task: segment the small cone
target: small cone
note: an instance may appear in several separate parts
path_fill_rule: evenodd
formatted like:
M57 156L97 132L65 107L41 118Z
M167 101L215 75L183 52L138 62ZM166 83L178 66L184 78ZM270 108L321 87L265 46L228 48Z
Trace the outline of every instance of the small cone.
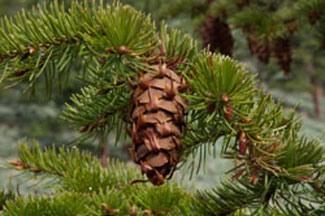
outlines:
M311 25L315 25L317 21L321 18L322 15L325 11L324 11L321 9L315 9L317 10L313 10L309 12L308 17L309 21Z
M271 54L271 50L268 41L262 41L257 38L253 35L249 35L247 39L250 51L252 55L256 55L257 57L262 63L267 64L269 63L270 56Z
M232 56L234 41L229 25L225 22L221 21L220 18L215 18L210 15L207 15L206 18L203 23L203 28L200 32L201 38L202 36L203 46L206 47L210 44L210 50L214 52L220 52L220 53L225 55Z
M275 41L274 45L273 50L278 61L278 65L284 70L286 76L287 75L290 73L291 66L290 68L292 57L290 41L288 38L277 38Z
M237 8L240 10L242 10L245 6L249 6L250 2L250 0L239 0L236 4Z

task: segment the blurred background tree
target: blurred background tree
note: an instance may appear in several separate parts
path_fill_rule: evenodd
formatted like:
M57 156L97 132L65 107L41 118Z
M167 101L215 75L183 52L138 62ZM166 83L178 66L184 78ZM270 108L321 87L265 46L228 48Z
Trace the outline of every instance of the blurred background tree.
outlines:
M321 119L323 110L321 105L323 97L322 93L325 78L323 58L325 52L324 47L325 36L324 32L325 3L321 0L280 1L234 0L193 0L187 1L179 0L169 4L162 4L153 15L158 19L164 19L182 29L195 35L201 39L203 47L209 46L212 51L222 53L226 55L232 55L236 59L250 63L258 72L258 77L271 87L275 87L285 91L310 93L314 108L313 117ZM260 64L249 58L248 50L252 56L257 58ZM284 72L284 76L279 73Z

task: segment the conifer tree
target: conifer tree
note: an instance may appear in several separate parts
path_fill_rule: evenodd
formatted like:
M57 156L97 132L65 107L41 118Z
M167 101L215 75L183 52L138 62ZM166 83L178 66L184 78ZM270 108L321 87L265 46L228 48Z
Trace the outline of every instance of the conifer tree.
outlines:
M216 0L212 1L194 0L187 1L181 0L177 0L174 4L166 5L166 9L157 11L163 14L171 11L172 15L191 13L192 18L198 26L204 47L210 46L212 51L231 56L234 44L234 40L232 35L232 31L237 30L241 30L246 38L251 55L255 57L264 64L268 65L271 59L275 59L279 67L287 77L292 71L293 53L304 47L307 55L314 55L313 48L306 48L302 44L301 39L306 33L306 26L309 26L308 32L309 37L307 40L316 41L319 54L324 52L325 31L325 2L322 0L300 0L296 1L288 0L283 1L237 0ZM309 61L303 66L312 87L311 91L314 104L315 113L317 118L321 119L321 109L319 102L322 97L322 84L325 76L318 76L317 69L313 69L313 62ZM204 9L193 12L191 9L196 7ZM172 11L170 7L178 8ZM187 3L187 7L182 6ZM300 73L295 73L291 77ZM316 79L322 77L321 79Z
M90 137L115 132L117 141L131 137L130 152L139 169L110 159L106 168L102 167L100 160L90 154L68 146L60 148L40 148L38 144L21 143L17 160L10 161L7 166L26 173L32 173L39 178L52 180L56 185L45 195L14 195L6 192L0 193L0 215L185 215L325 215L325 189L324 150L318 139L308 140L299 132L301 124L293 111L284 113L282 104L275 101L256 84L255 77L248 72L243 65L225 56L198 49L197 44L192 38L164 25L157 29L150 17L126 5L85 2L73 2L67 9L64 4L55 1L48 6L37 6L30 12L23 11L15 16L1 19L0 38L0 84L9 88L22 83L27 85L26 91L33 93L44 83L49 92L56 91L52 87L69 85L71 66L78 65L81 78L86 85L79 92L71 96L71 100L61 117L82 133L81 141ZM188 169L192 176L205 166L208 154L215 154L217 140L222 140L222 150L220 156L234 161L235 165L220 183L213 188L200 191L188 191L172 181L168 181L179 168ZM152 183L138 183L148 181Z

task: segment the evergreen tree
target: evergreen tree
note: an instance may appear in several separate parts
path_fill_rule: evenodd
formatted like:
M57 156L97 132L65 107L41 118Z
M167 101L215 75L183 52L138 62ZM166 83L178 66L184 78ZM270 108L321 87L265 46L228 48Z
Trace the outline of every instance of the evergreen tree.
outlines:
M164 25L157 29L148 16L120 3L108 4L84 1L84 3L72 2L67 9L64 4L55 1L48 6L37 6L30 12L23 11L15 16L1 19L0 38L0 82L9 89L24 81L29 83L26 91L33 93L44 83L50 93L55 83L65 86L70 82L70 68L77 63L80 68L80 77L86 85L78 93L74 94L62 115L64 119L83 134L81 141L93 136L105 136L115 130L117 142L130 136L132 140L130 152L139 169L110 159L107 163L107 168L103 168L99 159L86 152L67 147L41 149L37 143L31 145L21 144L17 160L10 161L8 166L22 172L33 173L35 179L48 179L55 184L48 193L40 195L13 195L9 192L0 193L0 215L193 215L318 215L325 214L325 190L324 149L317 139L309 140L299 133L301 124L293 111L285 113L281 103L276 102L257 85L255 77L248 72L244 66L228 57L197 48L197 43L192 38ZM228 172L221 184L207 190L190 192L175 183L168 181L179 168L188 169L191 176L205 167L209 153L214 156L217 140L222 140L222 150L220 156L234 161L235 166Z
M308 79L313 88L304 90L310 91L313 98L315 113L318 118L321 119L321 109L319 102L322 97L322 91L325 77L322 73L316 72L323 69L319 63L305 62L303 66L305 73L297 73L297 69L293 70L290 68L297 66L301 69L300 60L295 60L293 55L297 52L305 53L302 55L322 58L324 52L325 30L325 2L322 0L300 0L296 1L288 0L282 1L276 0L272 1L250 0L216 0L212 1L194 0L179 0L172 4L166 4L165 9L158 10L158 13L182 17L186 13L191 14L192 23L196 24L205 47L209 45L212 51L219 52L226 55L231 55L234 48L234 39L232 35L232 31L239 30L243 32L247 42L251 55L255 57L264 64L269 64L271 60L275 59L277 63L289 80L299 81L299 79ZM311 43L316 43L315 47L309 48ZM196 11L192 8L203 8ZM162 15L163 18L168 18L168 15ZM308 26L308 30L306 32L306 26ZM177 8L172 10L170 7ZM183 7L186 3L187 7Z

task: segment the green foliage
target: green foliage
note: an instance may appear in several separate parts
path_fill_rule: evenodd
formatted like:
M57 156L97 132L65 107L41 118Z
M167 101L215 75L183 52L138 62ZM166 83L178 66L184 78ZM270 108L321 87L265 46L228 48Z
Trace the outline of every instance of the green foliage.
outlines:
M185 190L175 184L166 184L158 188L148 184L136 185L132 185L132 181L139 180L141 176L137 169L116 161L110 161L106 169L101 166L100 161L89 153L85 152L80 152L76 149L67 149L62 147L58 150L51 148L40 149L39 145L35 143L32 148L23 143L20 148L19 160L9 162L16 169L35 173L38 178L45 178L56 179L56 186L52 188L52 192L41 197L35 196L23 197L18 195L14 200L5 202L4 211L6 215L108 215L126 215L136 211L141 215L184 215L182 210L186 209L192 200L192 195L187 193Z
M270 31L270 27L275 21L273 16L265 11L261 10L258 10L258 8L250 7L246 7L245 9L237 13L233 16L230 19L230 23L234 25L239 27L252 28L261 35L262 34L267 30L268 32Z
M134 212L136 208L131 208L129 207L133 204L129 201L129 196L122 190L123 191L115 190L111 190L104 193L105 192L100 192L94 196L93 200L95 205L94 210L91 210L91 214L96 215L105 215L105 213L109 215L110 213L114 216L114 213L118 215L126 215L132 211L133 210Z
M278 153L279 155L279 159L278 163L284 167L291 175L289 177L293 180L299 181L299 179L304 178L312 178L312 174L321 173L322 171L322 164L324 160L324 156L325 152L324 147L320 146L318 140L314 140L308 141L306 137L299 138L293 137L288 140L287 145L282 148ZM290 140L292 139L298 139L296 140ZM318 180L315 178L316 182Z
M1 81L15 85L28 77L32 90L35 86L35 81L43 74L47 81L46 86L50 86L55 76L68 82L69 68L78 62L83 72L82 79L87 86L79 93L72 96L72 105L69 105L61 117L85 134L82 140L94 136L106 137L110 131L117 131L117 141L122 137L128 124L129 98L135 92L133 88L143 72L151 72L152 64L165 63L177 73L185 77L189 88L182 96L191 104L186 111L186 129L183 134L182 165L189 165L192 175L195 168L198 172L207 161L207 155L215 153L216 141L223 139L221 156L235 161L235 167L228 172L237 182L224 181L220 187L193 195L174 184L166 184L158 188L145 184L141 185L133 184L142 178L138 171L122 163L113 160L108 162L108 168L103 168L99 160L89 153L63 147L58 150L53 147L41 150L37 144L31 148L26 145L20 147L19 160L10 161L14 168L53 179L57 184L52 193L41 197L19 197L5 204L5 214L19 215L26 213L36 215L123 215L127 214L152 215L192 215L191 211L196 211L194 215L218 214L265 213L271 212L299 214L305 211L311 212L319 211L312 204L321 202L325 176L324 163L324 151L317 140L309 141L299 135L300 125L294 111L285 114L282 104L275 101L259 87L254 80L255 76L249 74L245 67L227 57L213 54L207 51L199 51L195 42L190 37L163 25L158 32L148 16L136 11L130 7L115 3L111 6L100 2L98 7L94 2L90 5L86 1L82 4L72 2L69 10L64 9L64 5L54 1L50 6L36 9L31 13L24 12L11 19L7 18L1 19L0 43L6 44L0 50L0 65ZM266 16L266 20L261 20L260 26L269 29L278 17ZM287 204L287 208L283 211L283 203ZM249 20L236 20L249 23ZM255 11L256 16L262 16Z
M253 202L257 202L256 206L263 204L260 197L264 189L261 190L256 187L250 187L250 185L243 181L237 182L233 182L229 180L225 180L215 189L211 190L203 191L199 194L197 202L195 204L195 208L199 211L203 213L202 215L231 215L232 212L240 212L245 213L245 209L248 204L252 204Z
M290 0L280 1L248 0L230 0L226 1L222 0L212 1L209 4L204 1L186 1L180 0L172 4L166 4L163 12L168 20L169 15L178 20L178 25L181 29L188 22L192 23L192 28L199 31L203 31L208 34L207 29L203 28L204 19L208 16L216 17L226 23L230 24L231 29L237 43L242 40L242 35L236 37L238 31L243 32L246 37L251 54L257 56L263 63L267 64L270 58L274 57L280 62L279 65L287 72L289 71L288 66L284 67L284 64L290 65L291 59L291 53L295 54L295 50L292 48L302 41L318 41L317 49L322 51L325 46L325 11L324 1L320 0L316 0L308 1L304 0L294 1ZM312 36L310 36L306 39L300 39L300 36L306 35L305 26L310 26L309 32L316 33ZM247 47L239 46L235 43L236 52L243 52ZM276 45L282 38L291 42L286 45ZM295 69L291 71L301 78L301 73L296 73ZM200 8L195 12L189 9L193 7ZM304 53L309 53L309 49L304 49ZM235 58L240 58L237 53L235 53ZM268 71L274 73L279 71L279 70ZM215 38L215 42L221 38ZM323 56L320 53L316 56ZM178 9L174 11L174 6ZM159 9L156 13L161 13ZM299 64L298 68L302 67ZM302 86L298 84L296 86Z
M102 3L97 7L94 2L91 9L85 4L73 3L67 12L63 4L59 5L56 1L48 6L34 8L31 13L23 11L14 17L1 19L0 39L0 43L5 45L0 47L0 59L1 81L6 83L10 86L15 85L25 79L29 80L30 84L29 88L34 89L35 81L43 74L47 82L47 86L51 86L52 81L56 78L61 83L66 83L69 78L69 73L71 66L75 64L77 59L82 60L87 60L88 65L97 60L94 56L103 57L118 58L119 53L124 53L127 59L131 58L136 55L140 55L153 49L156 44L155 29L149 18L143 14L136 11L130 7L121 5L117 3L111 8L108 4L105 9Z
M296 140L292 140L299 127L293 112L288 114L284 114L281 103L275 103L271 96L267 95L257 88L254 80L254 76L248 74L244 68L228 58L220 56L207 56L198 58L197 62L193 66L193 71L188 80L193 89L194 94L184 96L190 103L188 119L188 131L184 137L185 153L192 154L200 157L197 171L199 171L201 163L205 163L206 155L212 153L211 148L215 148L214 145L218 139L223 138L223 145L221 154L226 158L238 159L242 159L246 161L242 166L245 164L252 168L251 172L253 172L255 166L265 169L276 175L282 169L278 165L275 153L282 146L282 142L297 144ZM249 156L239 154L240 148L240 141L238 137L242 131L247 135L249 142ZM194 169L194 164L191 160L190 165Z
M126 113L128 100L130 96L127 90L126 84L122 84L118 86L109 86L104 90L108 93L99 94L99 90L92 86L86 87L82 89L81 94L74 94L71 98L72 103L73 101L74 106L67 104L67 111L63 112L62 118L71 124L75 128L81 130L81 132L88 132L85 137L80 137L83 138L92 137L102 131L106 134L110 132L114 129L120 134L123 129L124 131L124 124L122 120L126 118Z
M55 215L69 216L72 215L88 215L88 211L89 199L88 197L82 194L74 193L65 193L59 195L55 197L43 196L45 197L31 196L26 198L18 197L13 201L6 203L5 212L9 212L5 215L16 216L42 215L46 216Z
M8 192L3 189L0 190L0 214L1 212L1 211L3 208L6 202L12 199L14 199L15 196L13 191L12 191L10 187L9 186L9 190Z
M283 178L274 177L268 178L267 177L260 180L257 184L253 186L249 183L249 179L245 178L238 181L234 182L229 179L226 179L221 182L221 185L212 190L201 191L198 195L194 207L202 215L287 215L322 215L324 212L324 198L322 193L315 194L307 184L300 184L296 185L289 183Z
M133 201L136 205L145 209L150 209L153 214L160 215L164 215L167 213L173 215L172 213L178 210L179 207L185 206L189 204L191 200L191 195L187 194L184 190L180 188L175 185L169 185L162 187L152 187L146 190L133 191L136 193L132 195ZM179 215L183 214L179 211ZM182 197L182 199L179 198Z
M219 55L211 55L199 55L195 60L192 66L192 69L188 76L188 82L198 96L192 97L198 100L206 102L201 104L194 103L192 106L198 110L202 109L201 106L211 105L220 102L221 96L226 95L230 98L233 104L238 104L239 101L243 104L248 104L252 103L249 96L253 95L257 93L257 89L255 86L254 76L251 75L245 70L244 65L241 65L227 57ZM190 100L192 96L188 96Z
M320 0L316 0L308 1L304 0L294 1L289 0L285 1L274 1L270 2L264 1L250 1L250 3L243 8L234 10L235 4L230 2L229 5L233 5L232 10L227 10L232 14L229 17L229 23L233 24L235 29L239 27L247 34L252 34L261 39L265 39L269 41L275 40L278 38L291 38L305 34L304 27L308 25L312 26L312 31L316 32L317 36L312 38L308 38L308 40L316 40L320 41L320 49L323 49L325 38L324 30L325 24L325 12L324 14L325 6L324 1ZM222 4L217 1L217 4Z
M298 14L303 15L306 17L308 17L310 12L315 10L322 9L325 7L325 5L324 1L320 0L313 0L309 1L305 0L300 0L299 2L298 0L297 6L296 4Z
M235 111L237 105L243 106L247 105L254 106L253 96L258 92L253 80L254 76L248 75L243 66L239 65L229 58L218 55L211 56L207 55L203 56L199 55L193 63L191 72L187 75L187 79L191 87L195 93L190 95L185 95L185 97L190 103L188 119L188 131L184 138L184 145L187 146L185 150L196 155L197 151L200 151L200 157L204 158L209 150L206 145L201 147L205 149L196 149L204 144L213 145L221 137L228 133L232 136L237 136L236 132L231 126L225 116L225 107L228 103ZM241 120L242 116L231 116L231 121ZM229 97L229 102L222 101L223 96Z
M51 174L53 177L57 177L61 184L62 189L75 192L97 192L101 189L105 189L114 188L120 185L120 186L129 182L133 179L140 178L141 176L131 168L127 168L121 163L113 160L108 162L110 165L108 169L104 169L101 165L99 159L92 157L89 153L85 152L79 154L79 150L77 148L73 149L68 149L61 147L57 152L54 146L51 148L47 148L42 152L37 143L34 143L35 148L30 148L26 145L22 145L20 148L20 161L11 163L15 164L19 168L25 170L30 170L36 172ZM79 165L83 163L83 167Z

